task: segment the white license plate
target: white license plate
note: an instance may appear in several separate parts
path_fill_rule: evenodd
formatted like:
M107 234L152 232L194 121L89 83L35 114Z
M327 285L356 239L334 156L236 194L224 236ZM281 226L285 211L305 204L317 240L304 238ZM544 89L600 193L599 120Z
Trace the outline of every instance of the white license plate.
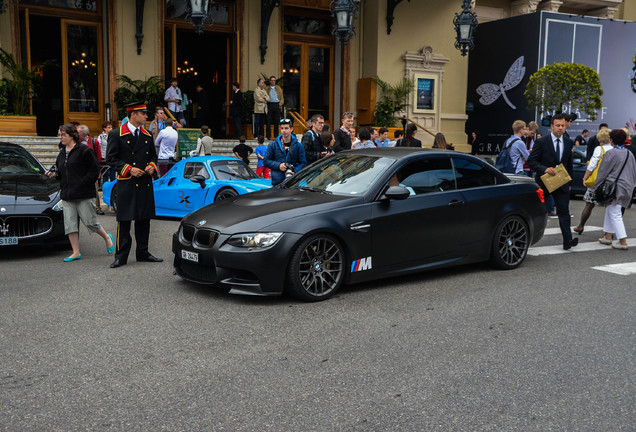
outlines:
M0 237L0 246L17 245L18 243L18 237Z
M186 250L182 250L181 253L183 259L195 262L198 262L198 253L192 252Z

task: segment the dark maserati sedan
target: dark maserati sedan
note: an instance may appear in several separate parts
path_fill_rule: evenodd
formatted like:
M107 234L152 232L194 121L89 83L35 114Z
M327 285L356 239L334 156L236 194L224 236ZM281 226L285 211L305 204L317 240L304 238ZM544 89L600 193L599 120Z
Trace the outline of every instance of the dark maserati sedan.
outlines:
M0 143L0 247L40 244L69 244L64 232L63 215L60 205L60 188L59 181L51 179L44 174L45 169L33 155L19 145L8 143Z
M472 262L490 261L493 266L504 269L514 269L524 261L529 247L542 238L546 223L546 211L541 189L528 177L508 177L478 158L456 152L401 148L384 148L346 151L318 161L274 188L244 195L207 206L186 216L173 236L174 268L178 275L193 282L220 285L237 294L278 295L286 291L298 298L310 301L323 300L334 294L343 283L350 284Z

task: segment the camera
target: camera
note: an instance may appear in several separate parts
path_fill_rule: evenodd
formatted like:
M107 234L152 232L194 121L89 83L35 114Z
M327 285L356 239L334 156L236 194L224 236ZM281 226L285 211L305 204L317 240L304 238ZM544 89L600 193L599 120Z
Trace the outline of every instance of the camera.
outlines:
M56 165L52 165L49 170L51 172L57 174L59 171L57 166Z
M294 166L293 164L285 163L286 170L285 173L285 179L294 175Z

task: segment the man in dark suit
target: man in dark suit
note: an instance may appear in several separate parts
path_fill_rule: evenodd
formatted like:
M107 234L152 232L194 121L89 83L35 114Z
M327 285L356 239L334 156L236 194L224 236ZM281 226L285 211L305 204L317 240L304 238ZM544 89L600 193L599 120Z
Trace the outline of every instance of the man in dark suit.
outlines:
M240 90L240 86L238 82L233 82L232 87L234 92L232 101L230 103L230 114L233 118L235 137L237 139L243 135L242 130L243 103L243 95Z
M557 114L552 118L551 129L551 134L545 136L536 141L528 159L528 165L536 174L535 180L542 187L547 198L548 192L540 178L543 174L555 175L554 168L562 163L572 178L573 176L572 150L573 142L564 135L566 127L566 114ZM571 222L569 210L570 182L555 190L551 194L554 199L563 239L563 247L566 251L578 244L578 238L573 239L570 227Z
M116 268L126 264L132 243L130 232L131 222L135 220L136 258L138 262L162 262L163 260L152 255L148 250L150 220L155 214L153 186L153 177L157 171L157 157L152 136L143 126L147 118L146 104L141 103L126 104L129 121L119 128L112 130L108 135L106 160L108 165L117 172L117 180L115 201L116 209L117 231L115 260L110 267Z

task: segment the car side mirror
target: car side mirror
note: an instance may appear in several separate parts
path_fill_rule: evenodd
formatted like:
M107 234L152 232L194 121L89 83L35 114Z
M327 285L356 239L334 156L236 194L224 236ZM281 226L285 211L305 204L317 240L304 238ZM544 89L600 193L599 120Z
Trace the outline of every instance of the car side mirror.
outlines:
M404 200L410 196L409 190L404 187L400 186L389 186L389 187L384 194L385 197L391 200Z
M201 175L194 175L190 177L190 179L192 182L199 183L202 189L206 188L205 187L205 178Z

